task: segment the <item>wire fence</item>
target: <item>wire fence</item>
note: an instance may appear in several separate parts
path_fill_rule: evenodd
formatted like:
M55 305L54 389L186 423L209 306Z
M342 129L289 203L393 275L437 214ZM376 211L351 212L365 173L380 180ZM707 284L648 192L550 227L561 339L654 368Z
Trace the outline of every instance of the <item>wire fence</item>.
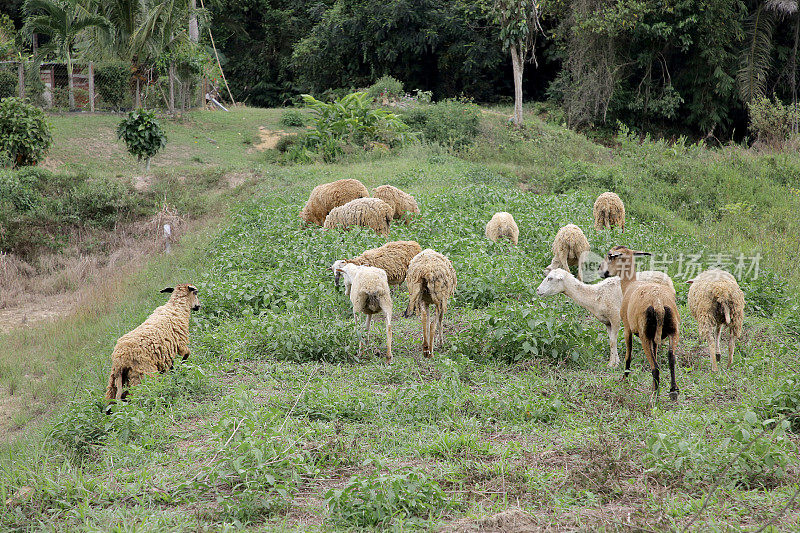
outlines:
M173 113L206 106L206 94L217 94L206 80L171 69L167 75L160 75L153 70L137 70L126 63L109 63L77 62L72 64L71 73L66 63L60 62L26 63L6 61L0 63L0 98L13 96L26 98L33 104L53 112L93 112L126 111L139 107L162 109Z

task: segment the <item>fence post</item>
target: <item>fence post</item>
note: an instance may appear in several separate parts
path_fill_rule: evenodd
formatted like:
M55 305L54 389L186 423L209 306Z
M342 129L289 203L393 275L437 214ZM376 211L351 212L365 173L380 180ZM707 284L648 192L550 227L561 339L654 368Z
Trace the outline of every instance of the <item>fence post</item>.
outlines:
M24 66L21 61L18 65L18 91L20 99L24 99L24 93L25 95L24 86Z
M94 70L93 61L90 61L89 64L88 80L89 90L89 94L90 112L95 113L95 95L94 74Z

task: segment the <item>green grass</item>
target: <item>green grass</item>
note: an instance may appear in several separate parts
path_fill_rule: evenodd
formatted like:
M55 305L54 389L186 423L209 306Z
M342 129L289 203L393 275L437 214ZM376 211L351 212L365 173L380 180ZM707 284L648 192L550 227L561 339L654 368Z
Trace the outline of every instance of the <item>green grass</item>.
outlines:
M797 485L798 436L780 424L738 455L774 416L796 409L797 299L789 248L759 243L768 234L788 245L793 237L779 235L775 209L792 205L790 188L779 176L795 164L792 157L754 155L734 148L712 151L622 140L612 151L554 125L534 120L523 135L506 131L500 117L486 116L483 138L461 153L417 145L393 154L355 155L339 163L281 167L268 164L233 144L217 165L232 169L239 149L242 169L260 176L248 199L237 199L224 228L185 243L174 256L159 259L133 279L110 282L100 303L70 322L14 333L2 339L0 376L17 375L19 395L48 398L48 412L0 450L0 501L0 527L23 530L319 530L434 530L444 524L520 507L530 515L528 526L557 530L674 530L688 524L717 480L721 482L692 530L757 529L786 503ZM741 279L748 303L744 338L738 343L734 366L714 376L686 304L687 287L672 264L683 323L678 355L679 402L650 399L650 374L636 343L632 379L619 383L620 369L607 369L608 346L603 327L563 296L540 300L535 294L555 231L569 221L581 225L597 253L619 242L659 254L768 250L759 279ZM369 230L333 231L304 227L296 215L313 185L347 176L362 180L370 188L388 182L416 195L423 215L411 225L393 225L390 239L413 239L450 256L459 275L458 287L445 320L445 346L430 360L422 358L420 320L398 317L409 299L405 288L394 293L394 363L383 364L383 323L374 324L366 355L356 360L357 339L348 299L333 287L329 264L384 242ZM100 412L113 340L142 320L160 302L159 287L176 282L176 272L198 284L204 309L193 316L191 357L171 373L148 380L108 417ZM704 217L701 207L681 209L681 184L691 178L717 207L747 194L766 233L729 216ZM590 206L606 180L620 189L629 208L625 234L593 231ZM522 231L518 248L488 242L483 235L484 224L496 210L512 211ZM800 528L796 512L777 520L780 531ZM670 190L654 172L676 171ZM705 189L717 172L724 174L721 187ZM745 188L752 174L760 179L757 190ZM224 114L205 114L216 128ZM277 123L282 110L263 111ZM31 487L29 500L19 490Z

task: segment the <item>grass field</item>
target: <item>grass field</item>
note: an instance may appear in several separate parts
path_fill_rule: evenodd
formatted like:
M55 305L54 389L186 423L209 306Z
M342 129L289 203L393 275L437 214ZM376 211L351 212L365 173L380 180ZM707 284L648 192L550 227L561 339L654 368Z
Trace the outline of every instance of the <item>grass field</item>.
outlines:
M502 116L486 115L480 140L460 152L423 144L387 154L367 153L332 164L279 166L237 138L265 128L277 129L281 110L246 110L227 115L200 112L169 126L175 161L155 160L156 176L176 172L245 173L254 177L246 193L226 200L232 212L221 227L187 238L173 256L158 258L131 279L109 280L82 315L0 337L0 380L33 407L16 413L15 438L0 446L0 527L11 530L168 531L188 530L424 530L475 531L505 524L544 530L667 531L671 530L754 531L773 518L775 531L800 529L797 505L781 512L798 487L798 423L778 418L799 408L796 250L799 164L795 156L753 153L733 146L715 150L619 136L613 149L533 117L523 135L504 129ZM650 398L650 372L636 343L632 379L620 384L621 370L605 368L609 350L603 327L563 296L542 299L535 296L556 230L566 223L580 224L598 254L620 243L665 256L762 253L759 276L744 272L740 281L748 302L744 338L739 342L733 367L714 375L686 304L685 268L677 262L663 264L675 280L683 323L678 355L679 401ZM399 317L409 298L404 287L394 294L394 363L383 364L383 322L374 323L366 356L356 359L358 341L348 299L334 288L328 267L335 259L355 255L384 241L368 230L340 232L303 227L296 215L314 185L343 177L359 178L370 188L388 182L416 195L423 215L412 225L393 225L390 239L414 239L451 257L460 280L445 321L445 345L430 360L422 358L420 320ZM204 308L192 318L192 356L168 374L150 379L110 416L102 414L102 398L114 339L140 322L163 298L157 292L163 285L196 282ZM75 155L66 140L72 119L113 130L114 117L56 117L57 144L52 159L93 172L134 176L139 167L107 155ZM590 210L597 191L618 190L629 208L625 234L593 231ZM490 242L482 235L486 221L498 210L512 211L522 231L518 248ZM199 134L218 142L194 149Z

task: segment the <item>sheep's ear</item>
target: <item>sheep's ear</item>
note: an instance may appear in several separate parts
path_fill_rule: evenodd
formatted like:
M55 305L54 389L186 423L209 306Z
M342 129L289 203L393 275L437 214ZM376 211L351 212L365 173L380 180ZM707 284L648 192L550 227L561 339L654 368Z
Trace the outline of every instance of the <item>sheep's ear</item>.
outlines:
M191 285L188 285L187 288L190 292L198 292L198 290L195 286Z
M695 280L694 279L690 279L685 282L690 285L693 284Z
M649 252L636 251L632 251L633 255L636 256L650 256L653 255Z
M172 287L166 287L159 292L164 293L172 293L174 290L174 288Z

